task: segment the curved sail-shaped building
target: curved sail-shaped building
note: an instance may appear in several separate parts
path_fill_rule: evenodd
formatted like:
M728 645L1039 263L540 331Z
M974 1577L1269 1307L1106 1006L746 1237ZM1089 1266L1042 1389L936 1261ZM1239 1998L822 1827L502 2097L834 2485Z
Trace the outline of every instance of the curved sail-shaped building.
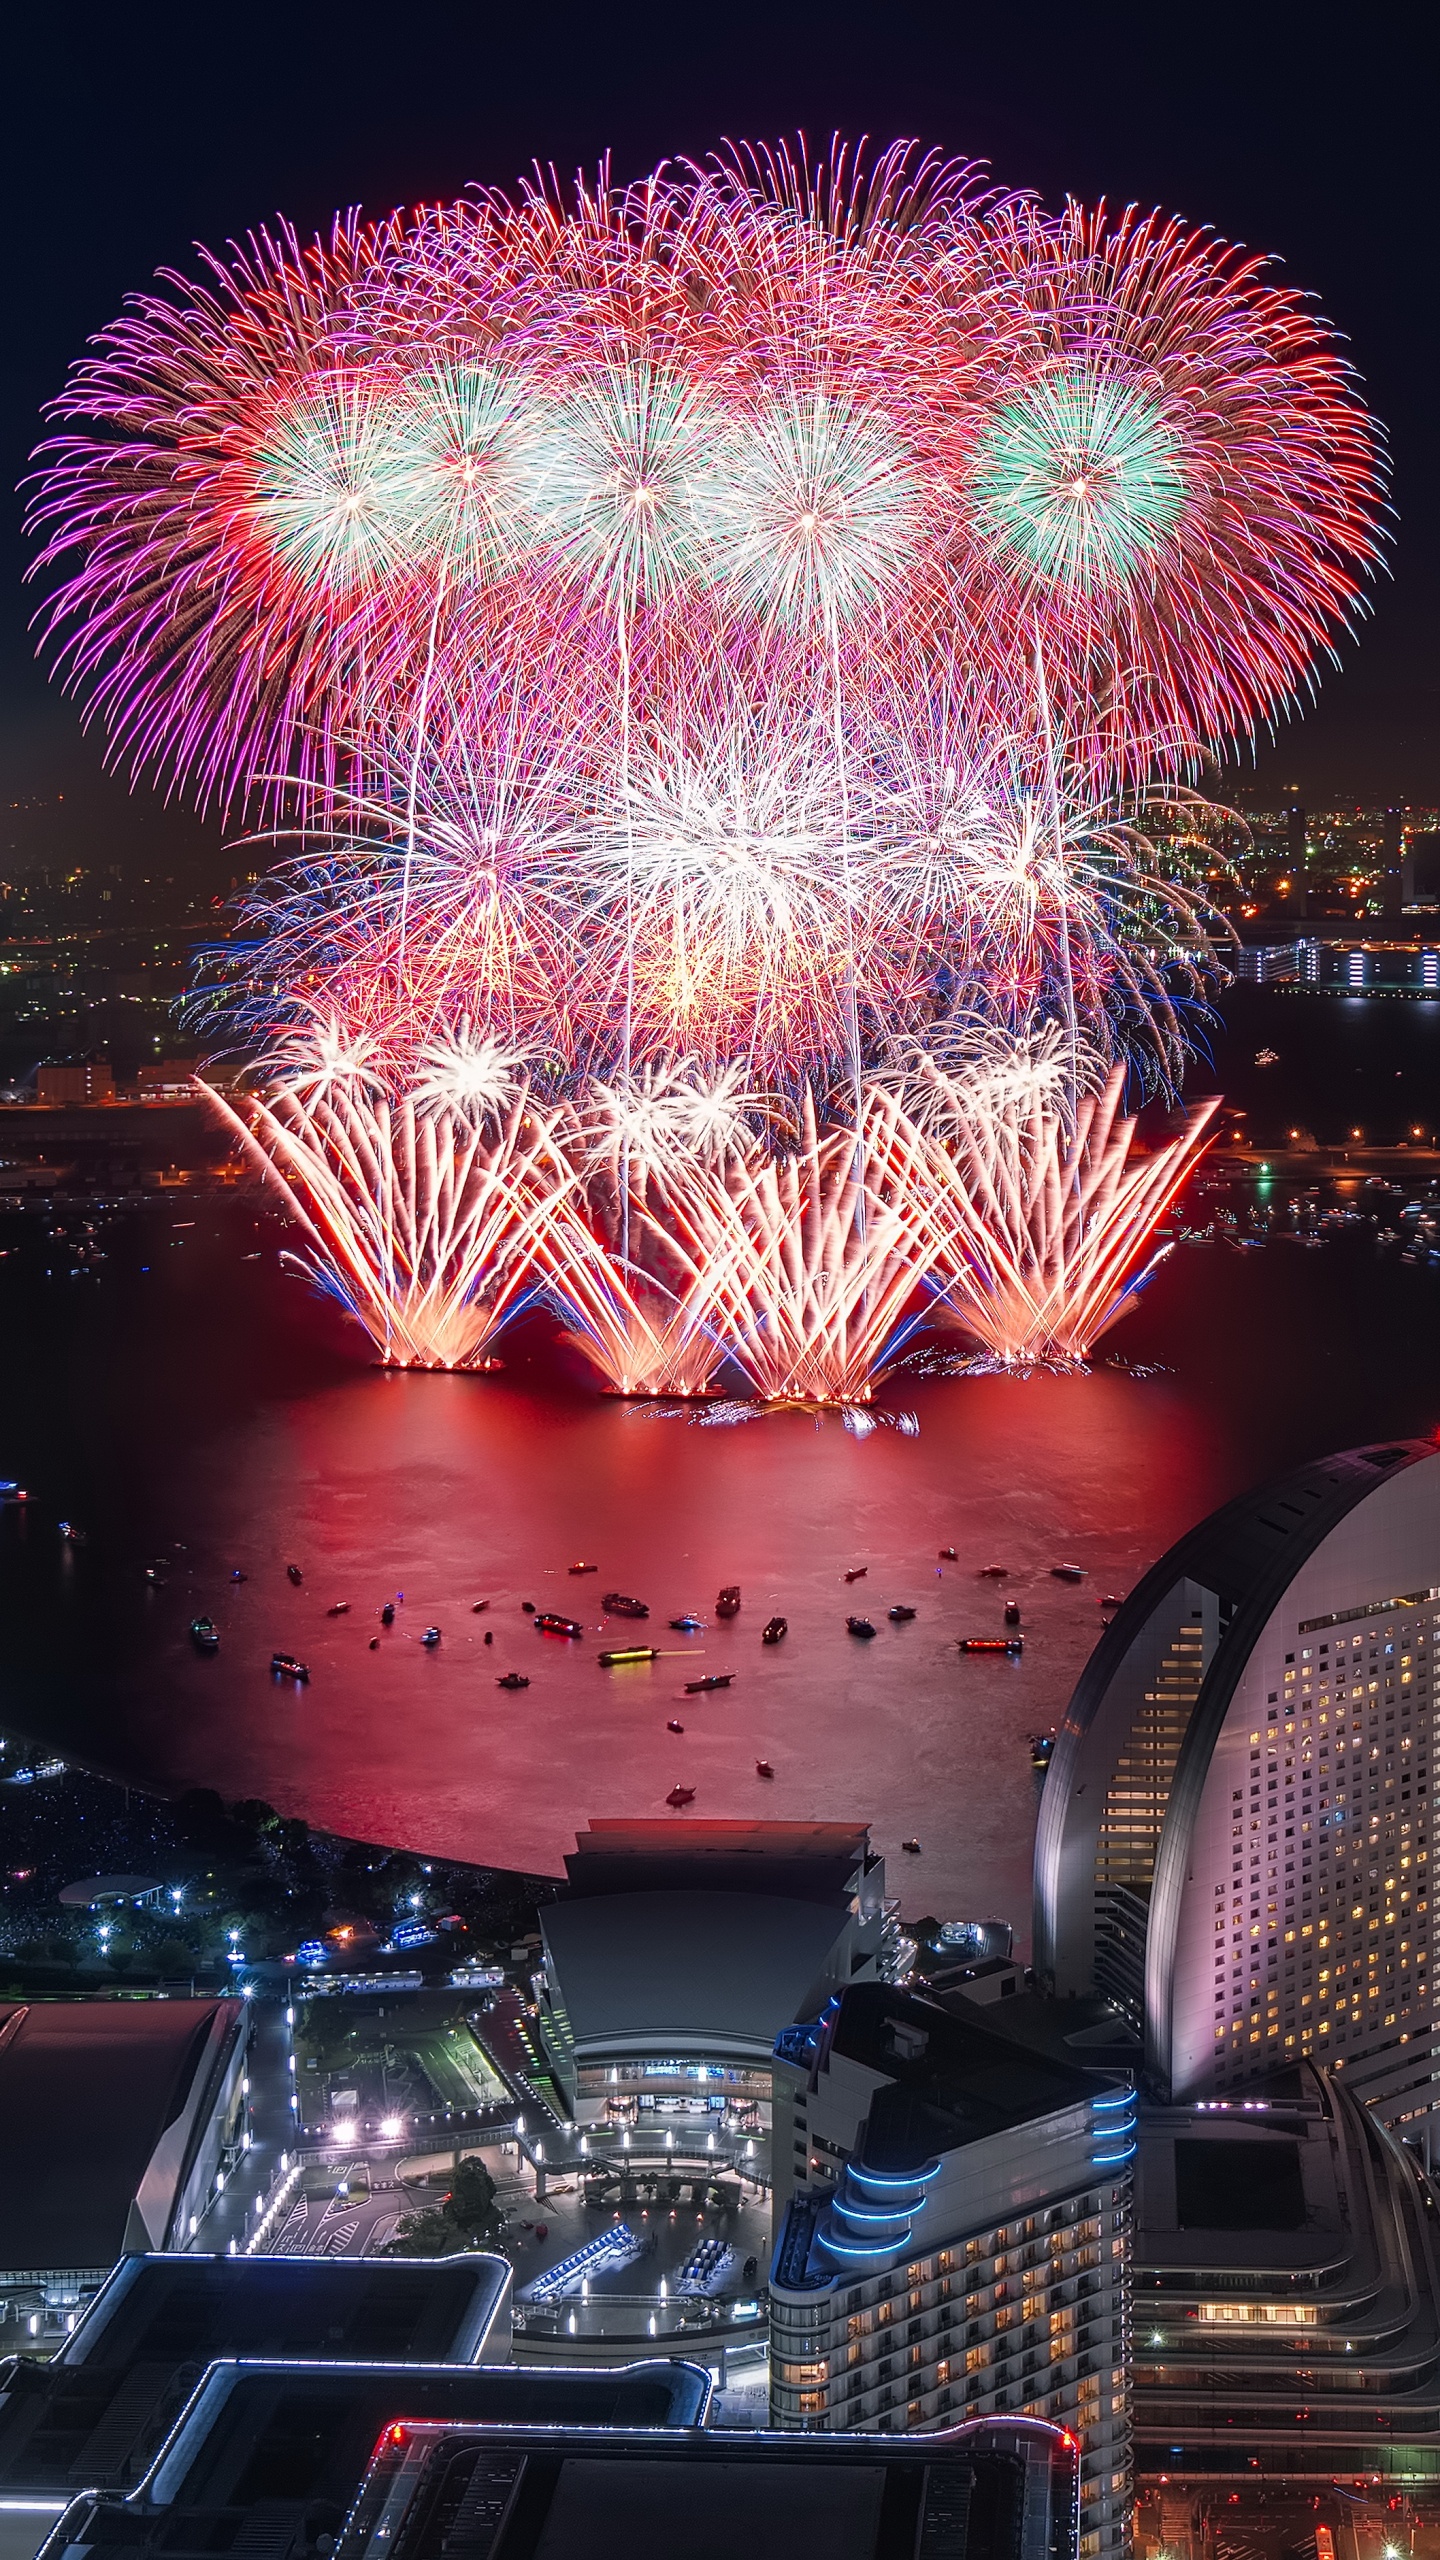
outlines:
M1430 1979L1431 1748L1440 1732L1440 1447L1415 1440L1338 1453L1228 1504L1178 1542L1141 1580L1089 1659L1061 1727L1042 1800L1036 1845L1034 1955L1037 1979L1059 1992L1103 1993L1142 2035L1150 2085L1170 2101L1225 2096L1285 2064L1307 2058L1339 2068L1385 2122L1423 2139L1439 2062Z

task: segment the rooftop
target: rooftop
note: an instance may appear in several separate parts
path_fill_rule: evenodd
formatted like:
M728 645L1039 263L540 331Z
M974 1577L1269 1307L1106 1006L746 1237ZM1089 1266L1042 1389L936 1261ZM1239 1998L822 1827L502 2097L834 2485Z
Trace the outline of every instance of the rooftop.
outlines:
M245 2016L241 2001L223 1999L0 2004L0 2269L108 2268L126 2247L130 2210L163 2133L180 2117L207 2055Z
M578 2053L642 2046L752 2053L768 2063L777 2033L798 2015L821 2005L833 1986L826 1971L844 1924L833 1903L752 1892L658 1890L614 1893L548 1904L541 1913L555 2001L564 2008Z
M859 1984L843 1994L831 2051L886 2077L888 2083L871 2101L860 2157L865 2165L893 2173L920 2167L927 2160L1043 2116L1090 2103L1097 2087L1094 2074L1033 2050L936 2004L879 1985Z

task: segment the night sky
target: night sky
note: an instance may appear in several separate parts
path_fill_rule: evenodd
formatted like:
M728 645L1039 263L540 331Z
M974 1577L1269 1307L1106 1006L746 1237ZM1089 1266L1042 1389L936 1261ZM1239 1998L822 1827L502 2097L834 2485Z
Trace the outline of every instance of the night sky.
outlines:
M1440 573L1432 82L1416 6L1327 12L1308 7L1037 5L796 5L796 0L578 6L574 0L396 0L249 8L28 0L7 42L11 103L5 158L10 205L4 479L14 484L71 355L157 267L282 211L309 228L352 201L371 213L513 177L534 156L568 171L610 149L617 177L639 173L667 152L700 153L727 134L914 134L948 151L988 160L1002 182L1171 209L1279 256L1348 338L1370 399L1392 435L1396 527L1391 574L1311 712L1260 755L1262 778L1298 782L1308 800L1440 800L1436 610ZM149 796L99 781L99 749L33 666L17 502L11 502L0 641L0 801L65 791L101 860L198 838L190 821L160 818Z

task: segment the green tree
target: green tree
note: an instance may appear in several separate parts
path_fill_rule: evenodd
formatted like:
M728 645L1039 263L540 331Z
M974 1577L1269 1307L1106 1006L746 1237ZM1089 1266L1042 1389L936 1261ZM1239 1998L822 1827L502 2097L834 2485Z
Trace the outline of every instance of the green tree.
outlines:
M450 2190L442 2206L457 2228L472 2240L492 2236L499 2228L499 2216L495 2201L495 2182L481 2159L471 2154L460 2160L453 2176Z

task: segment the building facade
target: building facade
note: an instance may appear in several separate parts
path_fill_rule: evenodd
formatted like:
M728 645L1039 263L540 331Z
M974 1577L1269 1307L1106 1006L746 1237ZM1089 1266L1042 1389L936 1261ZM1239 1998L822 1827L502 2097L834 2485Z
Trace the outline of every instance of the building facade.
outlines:
M1037 1825L1034 1947L1037 1977L1049 1990L1104 1994L1143 2036L1146 2076L1156 2094L1173 2102L1226 2097L1284 2064L1310 2058L1347 2073L1347 2085L1430 2158L1437 2073L1430 1896L1432 1758L1440 1716L1440 1449L1419 1441L1342 1453L1228 1505L1181 1541L1137 1586L1087 1664L1059 1734Z
M1428 2180L1399 2139L1377 2123L1342 2075L1304 2063L1257 2085L1264 2095L1167 2109L1141 2105L1134 2254L1134 2446L1136 2475L1175 2487L1291 2481L1309 2488L1341 2474L1378 2475L1402 2489L1440 2479L1440 2219Z
M1080 2554L1087 2560L1123 2547L1131 2491L1128 2328L1134 2097L1128 2080L1027 2052L969 2015L877 1985L843 1992L816 2021L782 2035L776 2049L777 2242L771 2276L771 2421L780 2430L911 2432L1017 2413L1061 2426L1080 2444Z

